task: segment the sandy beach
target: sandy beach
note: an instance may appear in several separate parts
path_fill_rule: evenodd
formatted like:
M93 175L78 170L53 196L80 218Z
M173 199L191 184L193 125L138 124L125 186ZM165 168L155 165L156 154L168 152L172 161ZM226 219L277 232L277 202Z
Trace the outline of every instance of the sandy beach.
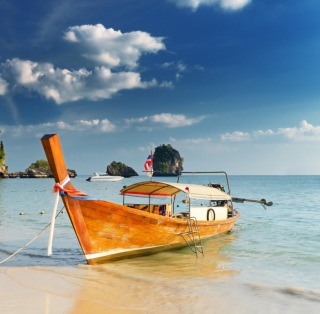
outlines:
M150 314L167 313L171 314L182 313L239 313L243 314L254 313L302 313L305 308L310 313L317 313L319 301L319 293L297 289L282 289L249 283L240 283L228 272L217 274L215 280L209 279L188 277L182 269L182 274L170 275L173 267L163 267L158 274L150 272L151 268L146 268L134 262L124 263L118 265L63 267L22 267L0 268L0 300L2 313L81 313Z
M121 298L121 292L116 289L108 289L108 285L104 285L104 290L93 281L91 283L81 278L82 270L78 271L74 268L70 269L66 268L47 268L36 267L32 268L0 268L0 300L2 313L111 313L120 314L124 313L131 314L145 313L142 311L126 308L126 303L130 304L130 298L128 294L125 298Z

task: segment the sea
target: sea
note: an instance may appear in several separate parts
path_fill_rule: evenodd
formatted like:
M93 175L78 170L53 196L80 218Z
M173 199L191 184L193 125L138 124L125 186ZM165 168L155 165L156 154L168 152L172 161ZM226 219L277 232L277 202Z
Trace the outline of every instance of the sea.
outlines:
M320 176L229 175L229 182L232 196L256 200L265 199L274 205L266 207L254 202L234 203L241 216L231 232L213 237L203 243L204 256L195 254L188 248L94 266L87 265L68 217L60 200L57 211L62 210L56 219L51 256L47 255L49 228L55 196L52 192L54 182L52 178L38 179L0 179L0 273L5 274L26 288L46 290L46 302L41 302L39 313L222 313L320 313ZM72 180L74 186L95 198L103 199L122 204L122 198L119 194L120 189L135 182L150 180L144 176L126 178L117 182L88 182L85 175L79 175ZM181 175L180 182L200 184L220 183L228 187L224 177L216 175L186 175ZM58 312L53 301L59 296L70 301L62 304ZM158 181L176 182L176 177L166 177ZM55 284L41 281L42 275L51 278ZM3 309L12 309L9 304L2 301ZM4 262L9 257L23 247L23 249ZM34 280L27 279L27 275L34 276ZM24 313L29 313L26 307Z

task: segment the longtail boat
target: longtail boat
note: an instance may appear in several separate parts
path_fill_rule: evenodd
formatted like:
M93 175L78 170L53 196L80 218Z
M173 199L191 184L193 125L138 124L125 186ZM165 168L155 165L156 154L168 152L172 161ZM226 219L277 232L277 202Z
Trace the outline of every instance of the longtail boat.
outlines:
M88 264L92 265L99 264L119 259L151 254L167 250L189 246L196 253L200 251L203 255L202 241L218 234L229 232L240 217L239 213L233 208L233 201L230 194L224 192L222 187L217 185L205 186L181 183L147 181L139 182L123 188L119 193L124 196L122 205L107 201L95 199L74 188L69 178L58 135L54 134L47 134L42 137L41 141L56 184L55 187L59 192L75 232ZM177 208L175 204L176 196L181 193L185 195L184 203L188 209L184 212L175 212ZM127 198L131 196L136 197L144 197L144 202L127 202ZM196 200L200 199L203 203L196 205ZM242 202L246 199L237 199ZM152 201L157 198L157 202Z

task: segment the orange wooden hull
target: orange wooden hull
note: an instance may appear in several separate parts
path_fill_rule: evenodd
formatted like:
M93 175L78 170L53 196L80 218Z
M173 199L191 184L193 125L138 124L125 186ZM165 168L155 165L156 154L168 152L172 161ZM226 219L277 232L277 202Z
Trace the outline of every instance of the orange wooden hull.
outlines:
M106 201L97 200L81 199L76 196L71 196L77 194L71 182L67 180L68 174L57 134L49 134L44 136L41 140L56 183L68 182L63 186L69 192L61 196L84 254L89 264L97 264L118 259L150 254L166 250L187 246L187 245L181 233L188 231L188 222L184 219L167 217L131 208ZM218 234L229 231L241 215L237 214L236 216L220 221L198 221L199 232L203 240Z
M142 211L105 201L97 200L78 200L62 196L73 226L85 256L89 264L97 264L119 259L145 255L176 248L183 247L187 245L181 233L188 231L188 225L185 219L167 217ZM223 221L198 221L198 227L202 240L230 230L239 217L239 214L233 217Z

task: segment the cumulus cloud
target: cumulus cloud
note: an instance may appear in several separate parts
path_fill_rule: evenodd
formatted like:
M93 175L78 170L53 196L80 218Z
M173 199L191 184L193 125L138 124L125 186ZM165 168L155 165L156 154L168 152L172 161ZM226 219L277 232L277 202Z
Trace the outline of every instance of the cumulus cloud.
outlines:
M304 120L300 122L300 127L286 128L279 128L278 130L278 134L280 134L286 137L295 141L320 141L320 126L314 126L310 124L305 120Z
M139 31L124 33L110 29L106 29L102 24L70 27L63 37L70 42L78 45L83 57L94 61L95 66L91 68L67 69L56 67L50 63L43 63L15 58L0 64L0 96L8 91L10 84L12 89L19 87L23 87L31 92L35 92L58 104L86 99L93 101L110 98L122 90L140 88L159 87L172 88L172 83L166 81L159 83L154 79L147 81L142 81L140 73L134 70L138 65L139 60L143 54L154 53L164 49L163 38L153 37L147 33Z
M64 36L65 40L75 43L83 49L83 57L94 61L99 65L103 65L112 68L122 66L131 69L135 68L138 64L138 61L142 54L149 53L156 53L160 50L164 50L165 48L162 37L153 37L148 33L140 31L135 31L127 33L122 33L111 28L107 29L101 24L95 25L86 25L70 27Z
M128 125L136 124L140 130L151 130L155 127L159 126L163 126L169 128L173 128L186 126L190 126L194 124L199 122L205 118L204 116L193 118L187 118L185 115L179 114L161 113L163 114L152 115L154 116L148 116L132 119L126 119L127 126Z
M212 6L217 5L226 10L238 10L249 4L252 0L167 0L170 2L175 4L179 7L187 7L193 9L191 10L195 10L200 6L204 6L204 5L208 6Z
M154 79L148 82L141 81L140 73L130 71L126 72L113 72L104 66L96 67L90 71L84 68L77 70L71 70L56 68L51 63L39 63L26 60L16 59L7 60L2 66L6 76L10 77L13 82L33 92L37 92L48 100L52 100L59 104L76 101L82 99L86 99L94 101L101 99L106 99L110 98L120 90L129 89L154 87L159 83Z
M300 127L277 128L279 129L275 131L269 129L266 131L259 130L248 133L237 131L230 133L225 133L220 135L221 142L237 142L252 141L264 138L271 138L269 137L278 138L283 138L288 139L292 141L301 142L306 141L315 142L320 141L320 126L314 126L305 120L300 122Z

